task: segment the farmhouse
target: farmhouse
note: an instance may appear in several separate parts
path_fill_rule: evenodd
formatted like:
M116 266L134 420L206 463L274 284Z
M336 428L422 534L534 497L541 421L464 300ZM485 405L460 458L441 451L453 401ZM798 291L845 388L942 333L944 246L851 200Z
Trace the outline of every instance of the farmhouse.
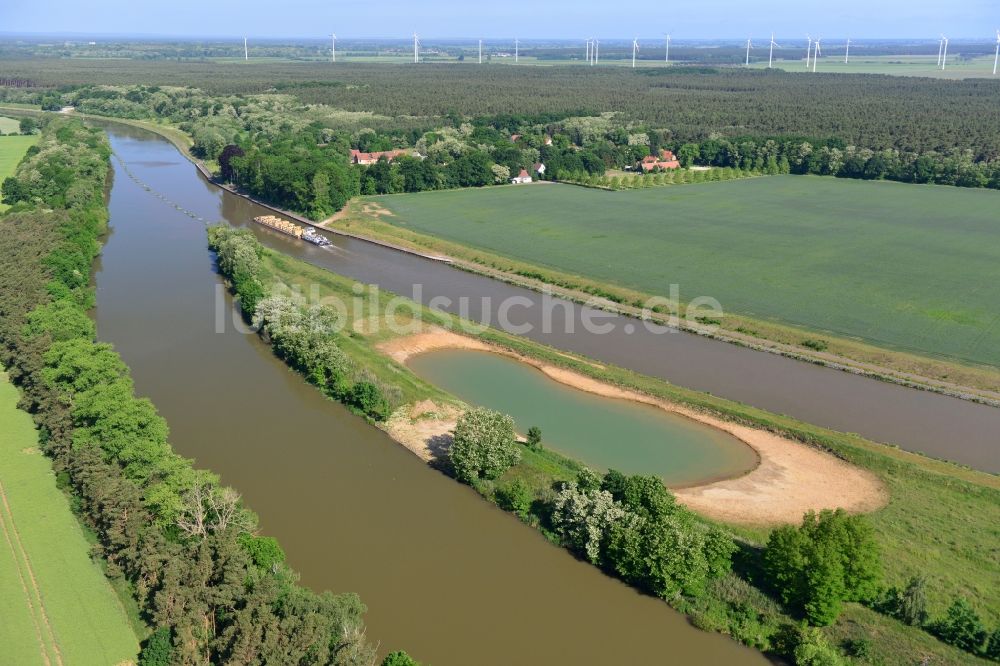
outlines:
M532 172L540 177L544 175L546 169L544 164L539 162L534 164L532 168Z
M640 168L645 172L649 172L658 169L665 170L672 169L676 169L680 167L680 163L672 152L668 150L661 150L659 155L651 155L644 158L640 163Z
M390 162L396 158L407 154L406 150L394 150L368 153L353 149L349 152L352 164L363 165L369 165L374 164L384 157Z
M525 169L521 169L521 170L517 177L512 178L511 181L512 184L521 184L530 183L534 180L532 178Z

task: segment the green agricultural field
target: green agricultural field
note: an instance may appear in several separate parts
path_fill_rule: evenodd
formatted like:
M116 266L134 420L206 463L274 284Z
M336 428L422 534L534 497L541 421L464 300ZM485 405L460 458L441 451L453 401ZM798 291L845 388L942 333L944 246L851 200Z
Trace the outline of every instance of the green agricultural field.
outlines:
M19 133L19 120L8 117L0 116L0 134L6 135Z
M392 224L542 267L648 293L667 295L670 284L679 284L682 302L706 295L718 299L727 312L862 340L881 347L981 364L1000 365L1000 227L997 217L1000 192L803 176L774 177L623 192L608 192L562 185L517 186L373 197L395 215L384 218Z
M987 56L964 57L959 54L950 53L946 67L943 71L937 64L937 55L905 55L875 56L853 55L846 64L842 54L837 56L821 56L817 65L817 73L868 74L884 74L900 76L914 76L951 79L980 78L993 78L992 73L994 59L993 55ZM803 46L803 57L798 60L774 60L774 67L791 72L806 72ZM767 54L762 55L752 53L751 68L767 68ZM842 50L842 45L834 45Z
M0 371L0 618L0 643L3 663L25 665L40 664L117 664L134 662L139 647L123 608L98 565L90 559L88 543L63 494L59 491L49 462L37 449L37 435L29 415L16 409L18 391Z
M32 145L37 141L38 136L0 136L0 183L2 183L3 179L13 174L17 165L28 149ZM0 202L0 213L9 207Z

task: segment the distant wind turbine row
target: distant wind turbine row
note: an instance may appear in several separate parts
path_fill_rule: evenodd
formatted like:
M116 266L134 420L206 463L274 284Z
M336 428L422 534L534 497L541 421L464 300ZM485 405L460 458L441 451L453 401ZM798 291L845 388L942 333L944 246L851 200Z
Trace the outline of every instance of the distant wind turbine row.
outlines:
M807 71L816 72L818 59L822 54L820 42L821 38L814 39L807 33L807 46L805 64ZM585 59L591 65L599 64L599 39L589 37L585 42ZM949 38L941 33L936 67L946 70L949 44ZM996 32L996 42L993 73L995 77L1000 69L1000 28ZM772 32L769 44L768 66L770 70L774 65L774 50L783 48L775 41L775 36ZM420 48L421 44L418 34L413 32L413 63L420 63ZM632 42L631 67L636 68L640 45L637 37ZM670 64L670 49L672 38L669 33L664 33L665 41L664 62ZM750 67L750 52L754 48L751 37L746 40L745 66ZM334 32L331 36L331 62L336 64L336 43L337 37ZM851 41L849 37L845 43L844 63L849 64ZM478 63L483 64L483 51L484 41L480 38L478 42ZM514 62L519 63L519 39L514 38ZM248 38L243 36L244 60L249 61Z

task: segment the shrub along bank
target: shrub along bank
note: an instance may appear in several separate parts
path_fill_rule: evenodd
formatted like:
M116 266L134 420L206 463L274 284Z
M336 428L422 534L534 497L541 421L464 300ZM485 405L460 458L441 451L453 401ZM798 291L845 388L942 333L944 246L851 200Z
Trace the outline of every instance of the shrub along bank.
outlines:
M997 529L991 520L1000 501L994 477L885 447L608 366L598 367L491 328L478 336L484 341L607 382L719 414L726 418L772 430L832 452L877 474L890 489L890 506L860 520L837 515L807 518L788 548L772 550L772 568L765 567L769 530L715 525L678 507L658 479L593 474L578 463L540 446L514 443L512 425L501 414L480 415L455 430L457 446L448 471L561 545L648 593L661 596L703 628L726 633L753 647L812 663L837 663L844 653L867 652L872 663L909 664L925 655L942 663L977 663L977 658L941 643L931 632L957 596L969 597L982 626L995 627L993 582L998 574L988 554ZM376 350L379 344L399 334L385 325L389 316L406 331L418 316L425 324L454 325L453 319L409 301L389 315L388 303L399 303L393 294L379 292L344 310L330 339L351 360L355 372L378 378L385 391L410 404L429 398L440 401L454 400ZM262 247L248 233L229 231L212 233L246 237L255 274L268 295L255 307L261 326L274 317L262 306L277 295L317 292L310 298L350 301L358 295L351 280ZM933 579L924 589L926 621L908 627L893 601L899 593L883 584L902 585L920 570ZM832 625L803 631L810 603L818 609L843 609ZM348 375L326 371L326 361L313 361L314 383L335 398L328 378ZM803 578L794 564L804 556L824 564L822 574ZM319 311L296 301L292 322L319 317ZM726 542L737 546L727 573ZM875 564L855 570L849 565L852 559ZM968 526L955 527L954 515L966 516ZM922 534L926 547L914 548L914 534ZM823 625L831 620L817 613L811 621ZM989 650L987 641L973 651ZM861 589L852 581L868 580ZM319 348L316 340L303 348ZM964 616L954 612L957 626Z
M117 587L130 590L143 621L155 629L140 655L140 663L247 663L368 664L374 651L364 642L361 617L365 608L355 595L316 594L299 586L275 540L257 534L256 518L233 490L220 485L216 476L174 453L167 440L168 427L149 401L136 398L127 367L109 345L96 343L94 325L85 312L95 299L88 279L108 219L104 199L110 149L102 132L62 118L49 121L37 146L27 156L4 189L14 207L0 222L3 240L0 247L0 358L23 393L21 407L31 413L39 428L41 444L82 522L95 534L95 547Z

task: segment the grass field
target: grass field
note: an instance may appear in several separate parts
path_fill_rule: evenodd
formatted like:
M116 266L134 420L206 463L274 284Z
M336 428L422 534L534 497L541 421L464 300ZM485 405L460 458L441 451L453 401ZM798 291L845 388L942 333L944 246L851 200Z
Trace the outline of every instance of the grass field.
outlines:
M1000 203L1000 192L814 177L785 176L625 192L607 192L557 185L460 190L373 198L395 214L384 218L395 225L551 269L649 293L667 295L670 283L679 284L682 302L704 295L718 299L725 311L862 340L878 346L981 364L1000 365L1000 297L992 287L1000 278L1000 227L993 212Z
M123 609L98 565L89 558L89 545L63 494L58 490L49 461L37 449L37 435L30 417L16 408L18 393L5 374L0 373L0 544L0 643L3 663L23 665L40 664L117 664L133 662L139 647Z
M16 119L8 117L0 116L0 133L5 134L3 135L15 134L19 132L19 121Z
M37 141L38 136L0 136L0 183L5 178L13 174L17 165L29 147ZM0 202L0 213L9 207Z
M993 56L979 56L964 58L959 54L950 53L946 67L943 71L937 64L937 55L906 55L874 56L854 55L845 63L842 55L825 57L821 56L817 65L817 73L884 74L900 76L915 76L950 79L979 78L993 78L992 72L994 61ZM806 72L804 54L801 60L774 60L774 68L792 72ZM758 54L752 54L751 68L767 68L767 53L762 56ZM842 51L843 44L834 45Z

